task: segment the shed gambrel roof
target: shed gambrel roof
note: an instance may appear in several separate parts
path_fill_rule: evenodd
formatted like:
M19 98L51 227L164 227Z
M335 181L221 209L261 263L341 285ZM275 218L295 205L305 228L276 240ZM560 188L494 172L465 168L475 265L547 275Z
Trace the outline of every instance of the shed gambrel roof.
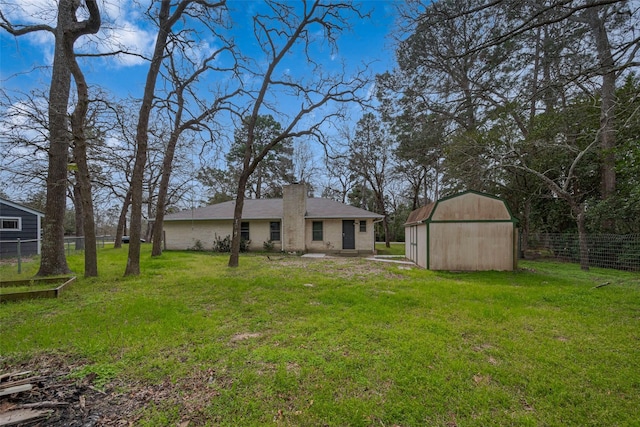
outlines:
M504 200L496 196L472 190L468 190L463 192L449 196L428 204L415 210L410 213L404 225L406 227L412 226L417 224L431 221L439 208L444 205L455 199L462 199L471 196L477 196L478 200L487 200L499 202L501 209L498 217L485 218L468 218L464 219L458 218L459 221L470 220L503 220L517 222L510 210L508 206ZM472 214L476 213L475 209L470 212Z
M421 207L416 209L410 213L405 224L405 226L416 224L420 223L429 218L437 202L433 202Z
M354 219L383 219L382 215L325 198L307 198L306 203L306 213L305 218L312 219L337 219L341 218ZM234 215L235 200L167 215L164 220L169 221L196 220L232 220ZM283 215L283 199L246 199L244 202L242 219L249 220L258 220L281 219Z

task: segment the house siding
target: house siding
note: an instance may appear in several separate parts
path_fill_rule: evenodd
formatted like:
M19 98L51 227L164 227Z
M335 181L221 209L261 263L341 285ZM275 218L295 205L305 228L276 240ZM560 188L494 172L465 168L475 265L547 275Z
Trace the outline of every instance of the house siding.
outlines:
M343 219L308 219L306 222L305 235L305 244L307 252L339 252L343 250L342 231ZM373 253L374 249L374 234L373 220L366 220L367 224L366 232L359 232L359 221L365 221L365 219L358 220L356 219L354 224L355 228L355 251L369 253ZM312 225L314 221L323 221L323 241L314 241L312 238L313 234Z
M280 222L280 241L273 241L273 250L289 252L343 252L343 221L347 221L354 226L354 234L353 245L349 238L349 253L374 253L374 219L382 219L381 215L325 198L307 198L307 190L305 184L294 184L283 187L283 199L253 199L245 200L242 213L242 222L250 222L250 250L263 250L265 242L270 241L270 222L275 221ZM165 218L164 225L166 249L183 250L194 247L198 240L203 249L210 249L216 236L224 237L231 234L231 228L235 207L234 200L200 208L184 211L169 215ZM322 240L313 241L313 222L322 222ZM360 223L367 223L362 232Z
M211 250L217 237L224 238L231 235L232 229L232 220L200 220L198 221L172 221L164 223L165 238L167 250L185 250L193 248L196 244L199 240L205 250ZM259 250L263 250L263 244L270 239L270 222L274 220L248 220L242 222L249 222L249 232L250 242L249 249L253 251ZM281 246L280 242L274 242L274 250L281 250Z
M39 226L38 215L22 210L10 205L0 202L0 217L21 218L21 231L0 230L0 258L16 257L17 253L17 239L21 239L21 255L28 256L39 254L39 243L37 240L39 237ZM28 242L23 242L26 240L35 240Z

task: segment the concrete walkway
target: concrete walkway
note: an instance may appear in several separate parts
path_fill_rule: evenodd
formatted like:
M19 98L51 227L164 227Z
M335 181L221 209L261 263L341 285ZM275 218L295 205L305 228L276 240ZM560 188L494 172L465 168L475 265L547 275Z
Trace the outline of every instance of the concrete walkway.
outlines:
M366 258L367 260L381 262L393 263L397 264L410 265L414 265L416 264L410 261L394 259L393 258L405 258L402 256L376 256L374 257L370 257Z

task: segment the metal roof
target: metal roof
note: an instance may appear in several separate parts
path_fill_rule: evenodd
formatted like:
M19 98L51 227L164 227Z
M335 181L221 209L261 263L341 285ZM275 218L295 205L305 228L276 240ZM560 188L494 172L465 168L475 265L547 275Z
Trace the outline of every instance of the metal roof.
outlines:
M325 198L307 198L306 203L306 213L305 218L314 219L323 219L346 218L354 219L363 218L383 219L382 215ZM233 220L235 205L235 200L199 208L186 210L176 213L167 215L164 220L169 221L200 220ZM256 220L281 219L283 215L283 199L244 199L242 219L249 220Z
M433 202L421 207L416 209L410 213L405 224L406 225L411 225L415 224L420 223L429 218L437 202Z

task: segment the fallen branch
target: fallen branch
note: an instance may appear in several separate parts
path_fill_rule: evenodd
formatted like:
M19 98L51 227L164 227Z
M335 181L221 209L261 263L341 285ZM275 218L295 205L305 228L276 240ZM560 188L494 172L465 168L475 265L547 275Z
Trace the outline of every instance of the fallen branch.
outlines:
M606 286L610 285L610 282L607 282L603 283L593 287L592 289L600 288Z
M0 390L0 396L2 396L14 394L27 391L29 391L34 387L30 384L26 384L18 386L5 388Z
M24 379L6 382L0 383L0 389L4 389L26 384L37 382L43 379L45 377L30 377L28 378L24 378Z
M19 376L23 376L31 373L31 371L24 371L22 372L16 372L10 373L0 374L0 381L2 381L6 379L6 378L10 378Z
M70 405L68 402L44 401L42 401L44 402L29 403L17 405L16 408L23 409L37 409L52 408L56 408Z

